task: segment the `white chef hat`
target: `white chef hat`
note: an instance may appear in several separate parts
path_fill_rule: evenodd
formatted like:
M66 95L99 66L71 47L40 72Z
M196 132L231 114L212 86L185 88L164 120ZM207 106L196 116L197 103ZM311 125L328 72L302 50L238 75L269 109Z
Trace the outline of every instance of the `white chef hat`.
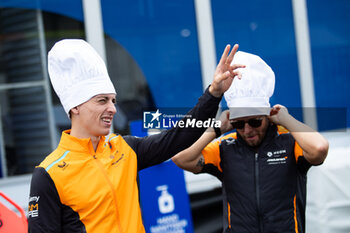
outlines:
M270 111L270 106L269 99L272 95L274 91L275 81L275 75L273 71L259 56L244 52L238 51L235 55L232 64L242 64L247 66L243 68L238 69L242 75L242 79L235 78L230 87L224 94L225 99L230 110L230 119L258 115L269 115Z
M48 70L51 82L54 89L59 98L64 109L68 116L71 109L87 101L94 96L100 94L117 94L108 74L105 63L92 46L85 41L80 39L65 39L56 43L48 53Z

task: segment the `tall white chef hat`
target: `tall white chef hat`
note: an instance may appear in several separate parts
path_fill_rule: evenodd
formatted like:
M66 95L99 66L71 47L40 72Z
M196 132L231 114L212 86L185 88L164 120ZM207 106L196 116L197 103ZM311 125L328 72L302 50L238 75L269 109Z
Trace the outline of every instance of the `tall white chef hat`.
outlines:
M242 64L247 66L239 69L242 75L242 79L235 78L230 87L224 94L225 99L230 110L230 119L258 115L269 115L270 111L270 105L269 100L274 91L275 81L275 75L273 71L259 56L244 52L238 51L235 55L232 64Z
M64 109L68 116L71 109L87 101L94 96L100 94L117 94L108 74L106 66L103 60L93 48L92 46L85 41L80 39L65 39L56 43L48 53L48 70L51 82L54 89L59 98Z

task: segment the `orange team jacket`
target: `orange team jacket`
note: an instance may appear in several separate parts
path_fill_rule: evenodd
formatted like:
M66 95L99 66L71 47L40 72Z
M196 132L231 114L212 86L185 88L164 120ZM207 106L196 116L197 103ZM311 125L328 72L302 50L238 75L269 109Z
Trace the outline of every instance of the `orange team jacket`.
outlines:
M55 232L120 233L140 233L145 232L140 209L138 182L138 171L167 160L180 151L186 148L196 141L205 130L205 128L187 128L176 127L158 134L141 138L130 136L122 136L113 134L106 137L102 136L95 152L90 139L79 139L71 136L69 130L63 132L58 147L38 166L34 170L31 183L28 212L29 232L51 233ZM217 98L211 95L207 89L193 109L186 114L185 120L195 119L204 121L210 118L214 118L221 98Z

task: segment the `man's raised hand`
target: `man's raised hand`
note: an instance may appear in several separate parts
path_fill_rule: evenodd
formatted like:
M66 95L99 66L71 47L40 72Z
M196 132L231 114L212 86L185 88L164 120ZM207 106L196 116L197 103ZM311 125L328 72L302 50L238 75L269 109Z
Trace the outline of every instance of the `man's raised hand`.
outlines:
M239 68L244 68L245 66L246 65L238 64L231 64L233 60L234 56L238 49L238 44L235 44L231 51L230 53L230 51L231 45L228 44L225 48L225 49L217 66L214 75L214 79L210 87L209 86L209 91L212 95L216 97L220 97L226 90L228 90L233 80L236 76L240 79L241 75L239 71L236 70Z

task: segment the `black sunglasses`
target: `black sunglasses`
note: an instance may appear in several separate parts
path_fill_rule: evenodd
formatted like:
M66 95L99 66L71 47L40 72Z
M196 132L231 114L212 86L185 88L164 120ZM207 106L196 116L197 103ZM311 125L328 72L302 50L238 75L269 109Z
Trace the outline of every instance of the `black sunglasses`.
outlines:
M250 119L246 121L242 120L232 121L231 124L234 129L243 129L245 125L245 123L248 123L248 125L254 128L257 128L261 126L263 118L254 118Z

